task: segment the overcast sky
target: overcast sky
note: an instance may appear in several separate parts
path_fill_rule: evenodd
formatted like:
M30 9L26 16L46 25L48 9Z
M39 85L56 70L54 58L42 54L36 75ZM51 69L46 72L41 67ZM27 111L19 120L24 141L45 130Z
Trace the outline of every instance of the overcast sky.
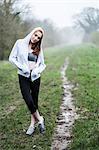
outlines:
M33 13L37 18L43 20L41 19L50 18L55 24L55 25L61 28L62 27L68 26L72 26L72 16L80 12L81 12L84 7L92 7L99 8L99 0L22 0L23 2L27 4L28 3L31 7L31 9Z

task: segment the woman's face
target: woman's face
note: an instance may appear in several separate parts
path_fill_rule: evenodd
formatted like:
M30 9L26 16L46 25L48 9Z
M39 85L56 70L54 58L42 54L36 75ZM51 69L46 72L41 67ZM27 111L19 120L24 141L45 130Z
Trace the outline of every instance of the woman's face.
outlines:
M34 43L38 42L41 38L42 37L42 33L40 31L36 31L32 34L31 38L31 42Z

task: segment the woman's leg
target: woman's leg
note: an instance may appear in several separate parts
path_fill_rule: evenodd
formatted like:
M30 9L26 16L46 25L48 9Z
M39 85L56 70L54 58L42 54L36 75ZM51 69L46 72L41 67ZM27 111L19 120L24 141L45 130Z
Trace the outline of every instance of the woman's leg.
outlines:
M36 81L31 82L31 94L34 101L34 103L36 107L36 112L35 112L32 114L35 118L38 122L39 121L41 120L40 112L39 114L38 107L38 98L40 86L40 80L42 79L39 78L35 80Z
M23 98L25 101L31 113L31 122L29 127L26 133L26 134L31 135L34 131L34 125L36 121L35 118L36 118L35 115L33 115L36 111L38 106L37 105L34 101L35 101L32 96L31 93L30 82L31 82L29 77L29 79L20 75L19 76L19 83L21 91Z
M38 125L40 133L43 133L41 134L45 133L45 130L44 119L42 115L41 117L37 109L35 113L32 114L38 119Z
M27 78L20 75L18 75L19 77L19 83L21 91L23 98L25 101L32 115L35 111L36 113L36 109L37 109L34 103L33 99L31 95L30 82L31 81Z
M36 119L36 120L40 122L42 119L42 118L38 110L37 109L35 113L33 113L33 115Z
M31 114L31 121L30 126L34 127L34 126L36 122L35 118L33 114Z
M33 82L31 82L31 94L34 101L35 105L37 109L35 110L37 111L32 114L37 121L38 121L38 125L40 133L44 133L45 131L44 120L43 116L41 116L38 110L38 99L40 84L40 78L37 79Z

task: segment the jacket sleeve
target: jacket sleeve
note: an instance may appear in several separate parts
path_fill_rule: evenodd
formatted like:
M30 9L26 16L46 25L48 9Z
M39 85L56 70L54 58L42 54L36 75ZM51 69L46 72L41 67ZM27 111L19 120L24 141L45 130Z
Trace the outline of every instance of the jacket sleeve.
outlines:
M13 64L19 69L22 70L22 66L18 61L17 59L18 55L18 49L17 44L18 46L18 40L17 40L13 47L11 52L9 56L9 61Z
M37 64L37 66L33 71L37 74L41 73L46 67L45 62L44 64L44 59L43 50L41 49L38 59Z

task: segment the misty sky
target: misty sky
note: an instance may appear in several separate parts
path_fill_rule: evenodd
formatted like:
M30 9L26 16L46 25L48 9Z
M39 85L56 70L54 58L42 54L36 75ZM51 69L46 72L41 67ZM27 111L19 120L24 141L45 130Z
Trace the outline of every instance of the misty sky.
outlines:
M72 26L73 20L72 21L72 16L80 12L81 12L84 7L92 7L99 8L99 0L22 0L24 3L25 5L25 3L30 5L31 7L31 9L33 13L37 18L43 20L41 19L50 18L55 24L55 25L59 27Z

